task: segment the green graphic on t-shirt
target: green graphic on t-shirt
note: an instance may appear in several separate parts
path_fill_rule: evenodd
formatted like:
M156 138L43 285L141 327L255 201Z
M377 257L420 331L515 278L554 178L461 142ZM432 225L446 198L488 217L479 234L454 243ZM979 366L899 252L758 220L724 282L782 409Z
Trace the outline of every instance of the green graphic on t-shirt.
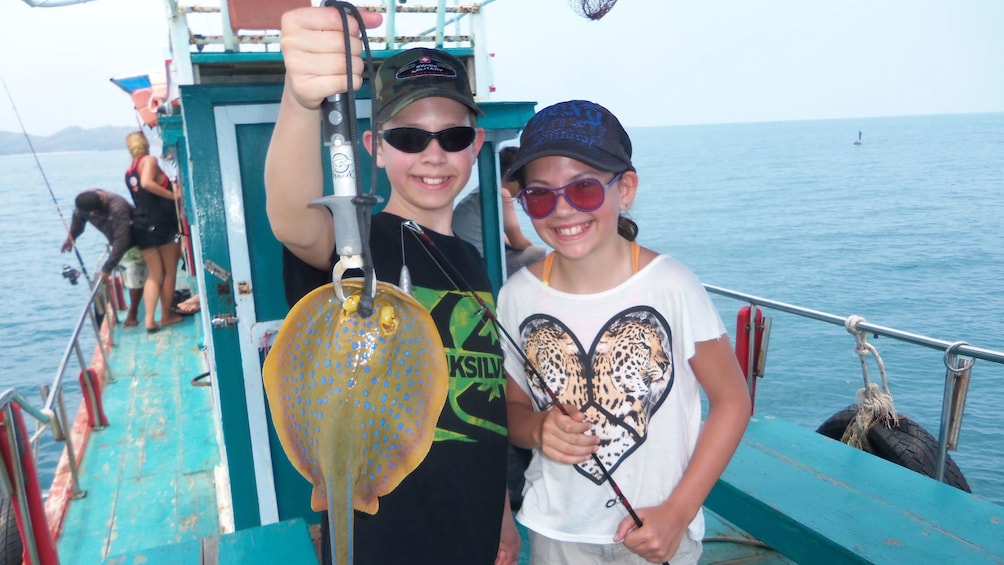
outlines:
M469 293L413 288L413 296L428 309L440 333L445 348L450 379L446 410L451 410L455 418L440 417L435 440L478 441L476 431L467 429L471 426L494 434L507 435L504 421L505 381L501 351L497 330L478 302ZM480 298L493 309L494 303L491 293L479 293Z

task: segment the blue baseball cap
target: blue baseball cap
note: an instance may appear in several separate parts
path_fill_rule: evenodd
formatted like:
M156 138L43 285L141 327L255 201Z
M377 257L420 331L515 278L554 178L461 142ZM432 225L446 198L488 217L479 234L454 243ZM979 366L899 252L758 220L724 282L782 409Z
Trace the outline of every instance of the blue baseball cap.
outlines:
M539 158L550 156L564 156L577 160L601 171L617 173L634 169L631 161L632 145L629 136L617 118L608 110L599 104L582 100L573 100L555 104L539 111L529 120L520 137L520 146L512 165L504 180L510 182L518 179L526 165Z

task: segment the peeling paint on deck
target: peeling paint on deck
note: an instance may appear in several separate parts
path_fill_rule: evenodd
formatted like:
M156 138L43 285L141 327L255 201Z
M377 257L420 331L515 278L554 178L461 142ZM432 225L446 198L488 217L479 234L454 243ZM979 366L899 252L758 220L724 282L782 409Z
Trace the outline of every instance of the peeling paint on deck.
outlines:
M116 381L105 386L103 399L110 426L103 430L91 432L80 470L81 488L87 492L86 497L71 502L63 520L57 547L62 563L100 563L108 557L179 542L194 541L221 534L214 470L222 463L213 422L212 388L191 386L191 378L205 371L205 361L197 343L201 320L197 314L152 334L140 328L116 328L116 343L108 361Z

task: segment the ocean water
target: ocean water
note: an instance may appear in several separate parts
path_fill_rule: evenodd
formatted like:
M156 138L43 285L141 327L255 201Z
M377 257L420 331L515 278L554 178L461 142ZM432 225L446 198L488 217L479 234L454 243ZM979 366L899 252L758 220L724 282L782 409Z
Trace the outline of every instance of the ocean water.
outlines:
M873 323L949 341L966 341L976 346L1004 350L1004 114L955 115L648 128L630 129L641 183L632 214L640 226L639 242L685 262L704 282L841 316L860 315ZM59 275L64 263L80 269L75 256L58 253L66 231L33 156L0 156L0 234L7 250L0 255L0 288L7 288L8 299L0 302L0 345L4 352L0 388L16 387L31 399L38 399L38 385L51 382L86 293L85 285L72 286ZM853 338L841 327L773 311L773 326L765 376L757 385L757 413L782 417L812 429L852 402L863 377ZM978 361L974 368L958 451L952 453L975 493L1004 505L1004 414L1004 366ZM899 343L887 338L869 339L883 357L898 412L911 416L937 437L945 371L941 352ZM93 186L124 193L123 174L130 158L122 151L40 154L39 161L67 221L77 192ZM93 275L105 239L90 227L78 243L87 269ZM737 301L713 297L733 336ZM40 453L43 484L47 484L59 455L57 448ZM76 407L80 393L70 384L68 403ZM870 377L876 382L879 370L870 362ZM76 366L71 364L70 381L76 381ZM524 215L524 232L534 233ZM852 144L862 130L863 145Z
M840 316L861 315L869 322L952 342L965 340L974 346L1004 349L1004 114L984 114L669 127L629 129L641 185L630 215L640 226L639 243L684 261L703 282ZM773 324L764 379L757 383L756 413L780 417L814 429L834 413L853 403L864 380L853 337L843 327L769 311ZM961 467L974 492L1004 505L1004 414L1004 366L978 360L974 367L958 450L950 454ZM885 339L869 339L883 359L896 407L938 437L945 375L942 352ZM712 295L731 336L735 336L737 301ZM869 378L878 383L878 367L869 359ZM528 220L520 213L525 233L534 234ZM859 130L863 133L861 146L853 145Z
M124 193L124 172L129 164L128 152L83 152L38 154L41 169L31 154L0 156L0 191L4 204L0 209L0 239L6 251L0 254L0 287L8 293L6 299L0 301L0 349L4 354L0 370L0 389L16 388L37 407L44 402L39 391L42 384L52 384L74 326L82 313L89 290L83 278L73 286L60 273L65 264L81 271L81 265L75 253L61 254L59 249L66 238L75 195L86 188L103 188ZM100 270L98 261L105 247L105 237L93 227L88 227L77 243L86 272L92 276ZM44 487L51 482L62 444L53 444L51 433L46 433L37 461ZM80 393L77 378L80 368L74 354L64 377L66 405L72 419L80 402ZM85 359L90 362L95 342L92 331L85 326L82 347ZM34 428L34 420L26 414L25 419L30 431ZM51 186L55 200L46 186Z

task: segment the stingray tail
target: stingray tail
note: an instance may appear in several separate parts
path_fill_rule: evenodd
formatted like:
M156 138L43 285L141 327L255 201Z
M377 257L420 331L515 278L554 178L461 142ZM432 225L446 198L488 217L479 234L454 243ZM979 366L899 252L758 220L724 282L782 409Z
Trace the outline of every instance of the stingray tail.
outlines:
M354 535L353 530L354 516L352 491L353 485L351 473L346 469L341 476L345 478L345 485L335 485L332 477L327 477L328 520L330 549L333 561L331 565L353 565L353 545ZM341 496L337 496L336 492L342 492ZM334 458L334 449L330 454Z

